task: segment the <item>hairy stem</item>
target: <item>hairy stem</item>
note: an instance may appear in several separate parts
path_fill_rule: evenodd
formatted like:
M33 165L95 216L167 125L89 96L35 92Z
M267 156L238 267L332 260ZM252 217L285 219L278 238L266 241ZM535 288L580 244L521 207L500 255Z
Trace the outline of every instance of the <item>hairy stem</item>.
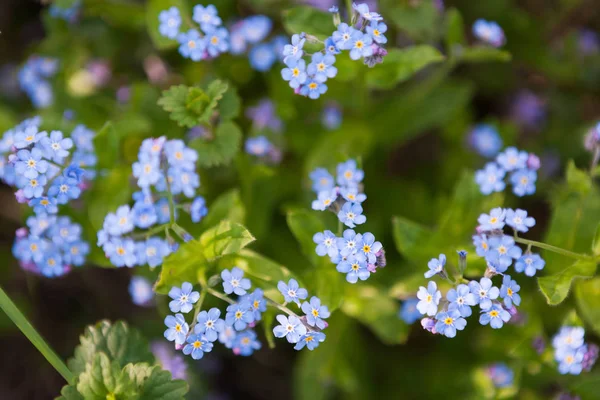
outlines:
M208 293L230 304L235 304L235 301L230 298L227 296L213 289L208 287L204 287L203 289Z
M577 253L564 249L541 242L525 239L515 236L515 242L525 244L529 246L533 246L559 254L572 258L580 260L594 260L594 258L588 255L584 254Z

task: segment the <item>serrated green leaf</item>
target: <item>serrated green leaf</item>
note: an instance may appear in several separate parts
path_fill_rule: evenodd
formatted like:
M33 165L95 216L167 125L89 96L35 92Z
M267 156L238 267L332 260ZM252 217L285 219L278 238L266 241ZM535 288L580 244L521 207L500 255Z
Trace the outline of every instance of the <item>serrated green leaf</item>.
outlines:
M600 276L589 280L578 282L575 287L575 297L579 313L586 323L592 327L596 334L600 334Z
M455 54L460 61L473 63L482 62L490 62L494 61L505 62L511 61L512 57L510 53L499 49L487 46L477 46L473 47L462 48L460 51L455 51Z
M235 86L229 85L227 91L223 95L218 105L219 117L221 121L225 121L233 119L238 117L240 113L241 107L241 99L238 94Z
M155 286L155 290L159 293L167 293L172 286L180 286L184 281L195 282L204 277L206 270L211 262L222 256L238 252L252 242L254 238L244 226L228 221L223 221L218 225L214 226L203 233L199 239L192 240L181 245L177 252L172 253L164 260L160 276Z
M562 302L567 296L570 290L573 280L577 278L590 278L595 274L596 268L596 263L592 261L583 261L579 260L558 273L553 275L538 278L538 284L549 305L556 305Z
M75 384L73 385L68 385L64 386L61 390L61 396L56 398L55 400L84 400L84 398L77 390L77 388Z
M211 167L219 165L228 165L238 152L241 146L242 133L239 127L234 122L223 122L217 126L212 139L196 138L189 142L189 147L198 151L198 165L201 167Z
M182 13L184 18L189 18L185 1L181 0L150 0L146 5L146 24L148 33L156 48L161 49L167 49L176 47L178 44L177 40L168 38L160 34L159 29L159 14L171 7L177 7L180 13Z
M97 169L109 169L114 167L118 159L120 148L120 138L112 123L108 120L104 125L97 133L93 140L95 149L102 149L102 151L98 151L97 164Z
M443 61L445 57L434 47L427 45L420 45L402 49L391 49L382 64L368 70L366 76L366 82L368 87L376 89L390 89L413 76L415 73L429 65Z
M87 364L91 363L96 353L103 352L109 357L111 361L115 361L120 365L124 365L128 363L147 362L153 362L154 357L150 351L148 343L137 330L129 327L125 322L121 321L112 324L108 321L104 320L99 322L95 325L87 327L84 333L80 338L80 344L75 349L73 358L68 360L68 365L70 370L77 375L83 372Z
M85 370L79 377L77 388L78 392L87 400L100 400L113 399L134 400L139 398L134 382L130 378L128 374L123 372L117 360L112 362L105 353L100 352L95 355L92 361L87 365Z
M203 114L208 107L211 100L207 94L200 88L196 87L189 87L187 92L185 104L186 108L199 116Z
M220 80L213 80L208 86L205 90L207 96L209 101L205 108L202 112L200 117L200 121L208 123L212 116L220 101L228 90L229 86L227 83Z
M394 299L386 295L385 291L373 286L367 285L348 285L345 290L344 301L341 310L348 315L358 320L375 333L380 340L384 343L390 345L402 343L406 340L408 333L408 325L401 320L398 316L398 302Z
M448 52L452 52L452 50L456 45L461 46L466 42L464 30L464 24L462 16L459 11L455 8L450 8L445 14L446 36L446 47Z
M304 33L318 37L321 41L330 36L332 31L335 30L331 14L317 9L313 7L305 6L297 6L284 11L282 17L282 21L285 29L290 35Z
M118 166L111 169L107 175L99 176L94 180L92 188L86 194L86 198L88 202L88 213L91 224L97 230L102 229L103 222L106 216L110 212L115 212L119 205L127 204L131 198L132 190L132 185L130 184L131 166Z
M173 380L170 372L162 370L160 366L152 366L143 363L129 364L123 370L137 386L140 394L140 399L147 400L183 400L188 390L188 384L182 380Z
M186 108L186 100L187 102L189 87L183 85L169 87L171 88L162 92L162 96L158 101L158 105L162 107L166 111L170 113L170 118L175 121L181 126L191 128L197 125L199 116L197 114Z

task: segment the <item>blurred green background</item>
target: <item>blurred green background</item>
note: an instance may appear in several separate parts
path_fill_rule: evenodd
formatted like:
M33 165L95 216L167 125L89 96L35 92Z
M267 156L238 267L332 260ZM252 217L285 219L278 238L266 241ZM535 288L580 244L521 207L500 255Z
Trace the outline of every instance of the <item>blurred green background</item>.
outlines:
M257 239L252 248L301 276L321 294L326 288L334 309L325 341L315 352L296 352L281 340L275 349L269 349L260 328L263 349L250 358L236 357L221 346L200 362L189 362L190 398L231 399L417 399L552 398L562 392L576 393L584 399L600 399L600 372L596 369L577 377L560 376L548 353L538 355L530 344L537 337L550 338L573 309L586 322L586 341L598 343L600 294L596 280L576 284L574 292L559 306L548 305L535 280L519 276L524 321L497 331L479 325L473 316L455 339L430 335L417 324L408 327L396 316L402 300L415 295L428 259L444 251L454 264L454 250L475 251L470 242L478 214L496 206L525 208L538 222L526 237L587 252L600 217L599 189L565 177L570 160L583 171L592 159L583 147L584 135L600 116L600 50L595 33L600 30L600 9L594 0L492 0L483 2L411 0L378 0L377 7L389 27L387 48L422 49L403 65L385 61L371 70L346 58L337 60L339 75L328 82L329 91L317 102L295 95L280 76L280 63L264 74L252 70L245 56L224 55L210 62L195 63L183 59L174 48L158 50L148 32L157 11L170 1L83 0L81 18L73 24L48 16L48 5L32 1L3 0L0 18L0 129L4 131L28 116L42 115L46 127L69 130L78 122L97 130L111 120L119 139L114 166L114 174L101 177L70 213L86 228L85 235L95 248L95 230L106 215L129 197L128 173L142 139L153 136L184 137L185 133L156 103L162 91L173 84L204 85L218 77L237 89L242 112L236 120L246 137L264 134L283 149L280 165L262 165L240 151L220 166L200 168L202 191L209 206L223 194L233 197L232 207L241 210L242 221ZM10 253L15 230L23 225L26 211L15 202L12 188L0 186L0 283L56 351L65 359L70 356L84 327L101 319L124 319L141 330L147 338L161 340L167 305L166 296L159 296L156 309L133 306L127 290L132 273L156 278L158 271L100 268L102 255L96 247L88 265L58 279L44 279L21 270ZM350 285L330 265L315 265L295 238L294 222L321 218L309 210L313 196L307 174L317 166L330 167L350 157L359 158L364 166L367 222L362 231L372 231L386 248L388 265L366 282ZM536 195L519 199L507 191L504 195L481 196L473 182L473 172L487 162L468 145L468 132L478 123L490 123L498 129L506 146L513 145L541 156L542 164ZM63 381L4 315L0 313L0 399L47 399L57 395ZM297 27L333 32L333 27L314 26L316 19L298 20L306 5L325 8L336 1L222 0L214 1L224 22L258 13L273 18L275 32L290 34ZM15 69L32 54L58 57L62 66L52 83L56 99L51 107L36 111L16 84ZM499 22L508 40L502 51L475 49L470 27L478 17ZM285 125L281 133L255 130L242 111L268 97ZM107 85L82 93L74 77L92 60L105 60L112 73ZM505 390L495 389L485 369L493 362L506 362L515 372L515 385ZM326 130L321 121L323 109L333 101L343 110L343 124L335 130ZM415 222L416 241L403 248L406 220ZM565 260L553 256L543 273L554 274L563 269ZM154 60L166 69L159 79L150 79L148 65ZM125 86L131 93L127 102L118 102L116 92ZM482 272L479 260L466 273L473 277ZM75 112L72 122L63 117L65 109ZM424 226L438 235L417 235Z

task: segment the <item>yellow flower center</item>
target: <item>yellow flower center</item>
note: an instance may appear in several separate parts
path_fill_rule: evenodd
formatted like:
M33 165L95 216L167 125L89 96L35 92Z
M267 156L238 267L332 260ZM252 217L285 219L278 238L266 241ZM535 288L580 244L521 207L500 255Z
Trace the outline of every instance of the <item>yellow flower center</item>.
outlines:
M371 249L369 245L364 245L363 247L363 251L364 253L368 253L372 250Z
M123 255L126 253L125 249L122 247L117 247L117 251L116 249L117 254L122 256Z
M312 315L315 317L318 317L319 315L319 311L317 309L313 309L312 311Z
M38 248L37 244L33 243L35 244L31 244L30 246L30 250L35 252L36 250L37 252Z
M495 217L491 217L489 221L492 224L494 224L498 222L498 219Z
M507 289L507 294L508 296L512 296L513 294L513 290L510 288Z
M256 299L253 303L253 307L254 309L258 309L258 308L260 304L261 303L257 300Z
M358 41L355 43L355 47L359 49L362 49L364 47L364 43L362 41Z
M305 338L305 342L312 342L314 339L314 337L312 336L308 336Z
M49 264L47 265L54 266L56 263L55 259L51 258L49 258L47 263Z
M217 45L219 42L219 41L218 37L214 36L210 38L212 39L210 40L213 45Z
M380 31L377 29L375 29L374 28L373 33L375 36L379 36L380 35Z
M486 242L482 242L481 245L484 250L487 250L488 248L488 244Z
M432 297L431 295L427 295L426 300L427 303L430 303L432 301Z
M175 328L176 332L181 332L182 330L182 326L180 324L176 324Z
M324 63L320 63L317 65L317 69L320 71L324 71L326 66L325 65Z
M493 311L489 311L491 312L489 313L491 317L495 318L499 316L499 312L495 310L491 310Z
M355 263L355 265L354 263L351 267L351 269L354 271L358 271L359 269L359 265Z
M30 182L30 186L35 187L37 187L38 183L38 181L34 179L33 178Z
M242 339L242 344L247 345L250 343L250 339L246 337Z
M34 137L30 135L26 137L25 140L26 142L30 142L33 141Z
M194 49L196 46L196 45L195 41L191 40L189 41L188 42L188 46L190 49Z
M299 75L300 71L298 68L294 68L293 70L292 68L292 74L295 78L296 77Z
M196 349L200 348L202 346L202 342L197 340L193 343L193 347Z
M44 205L42 206L47 206L49 203L50 202L46 199L44 199L40 201L40 204Z
M308 85L309 87L309 88L313 90L317 88L318 85L314 82L312 82Z
M451 317L447 317L444 321L445 324L447 325L451 325L453 323L453 319Z
M242 317L243 313L240 311L236 311L235 316L236 319L240 319Z
M352 171L348 170L346 172L345 170L344 176L347 180L348 179L352 178Z
M35 167L36 163L35 160L31 159L27 161L29 162L27 163L29 167Z

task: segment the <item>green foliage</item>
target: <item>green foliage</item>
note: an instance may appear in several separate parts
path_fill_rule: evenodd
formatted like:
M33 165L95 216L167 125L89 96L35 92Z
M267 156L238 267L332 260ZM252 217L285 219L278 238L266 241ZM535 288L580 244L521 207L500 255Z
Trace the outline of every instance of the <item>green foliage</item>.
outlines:
M121 370L119 363L115 361L111 362L106 354L102 353L98 353L94 355L92 362L87 364L85 370L79 377L79 381L77 385L77 391L86 399L93 400L118 399L116 398L131 400L139 398L135 385L127 373Z
M171 254L164 260L159 279L156 283L155 290L159 293L165 294L174 286L180 286L184 282L205 282L207 269L211 267L212 263L222 256L238 252L252 242L254 238L244 226L228 221L222 221L217 225L210 228L203 233L198 238L182 244L177 251Z
M113 0L85 0L85 6L83 8L86 15L99 17L111 24L117 27L132 30L140 30L144 28L145 20L144 9L142 5L133 2Z
M595 274L596 268L596 262L592 261L582 261L580 260L567 267L563 270L557 273L551 275L538 278L538 284L549 305L556 305L562 302L568 295L573 280L577 278L590 278Z
M183 15L183 18L190 18L187 8L185 0L149 0L146 5L146 25L148 33L153 42L154 46L159 49L167 49L177 47L178 43L175 39L170 39L161 35L159 31L159 16L160 12L168 9L173 6L178 8Z
M419 42L422 42L433 39L438 35L438 29L440 25L441 16L434 5L432 0L425 0L415 4L408 2L399 3L398 1L390 0L386 0L382 2L382 8L386 6L384 13L398 29L404 32L410 37Z
M464 24L462 16L459 11L455 8L451 8L447 10L445 15L446 35L446 47L448 51L452 51L453 47L457 45L461 46L465 44L466 40L464 30Z
M188 390L187 385L184 380L173 380L170 372L163 370L158 366L153 366L143 363L129 364L125 366L123 372L128 375L131 381L135 383L139 391L139 395L140 399L149 400L178 400L183 399Z
M209 139L201 138L197 138L189 142L189 146L198 152L198 164L202 167L209 167L226 164L230 163L241 147L242 133L239 127L235 124L231 122L225 122L218 125L214 133L214 137Z
M369 70L366 76L366 82L368 87L376 89L389 89L402 82L412 77L416 73L429 65L443 61L444 57L438 50L431 46L427 45L422 45L418 46L414 46L404 49L390 49L383 64Z
M510 61L512 57L510 53L502 50L486 46L477 46L473 47L461 49L455 52L457 57L460 61L467 62L475 63L480 62L494 62L492 61L506 62Z
M93 141L95 149L102 149L102 151L98 153L97 164L97 168L104 169L112 168L118 160L120 152L120 138L112 123L110 121L105 123L103 127L98 131Z
M585 322L592 327L596 334L600 334L600 278L596 277L585 281L578 282L575 287L575 297L579 313Z
M115 212L119 205L127 204L131 197L132 191L132 187L130 183L131 171L131 166L119 166L111 169L107 175L97 177L91 189L86 195L88 202L88 212L90 221L93 227L97 230L101 230L104 219L109 212Z
M321 40L323 40L330 36L335 29L331 14L308 6L297 6L284 11L282 17L283 24L286 30L290 35L304 32L315 36Z
M202 226L209 227L217 225L220 221L225 220L235 223L243 223L245 218L245 211L244 206L241 200L239 190L234 189L222 194L213 201L207 214L201 221Z

